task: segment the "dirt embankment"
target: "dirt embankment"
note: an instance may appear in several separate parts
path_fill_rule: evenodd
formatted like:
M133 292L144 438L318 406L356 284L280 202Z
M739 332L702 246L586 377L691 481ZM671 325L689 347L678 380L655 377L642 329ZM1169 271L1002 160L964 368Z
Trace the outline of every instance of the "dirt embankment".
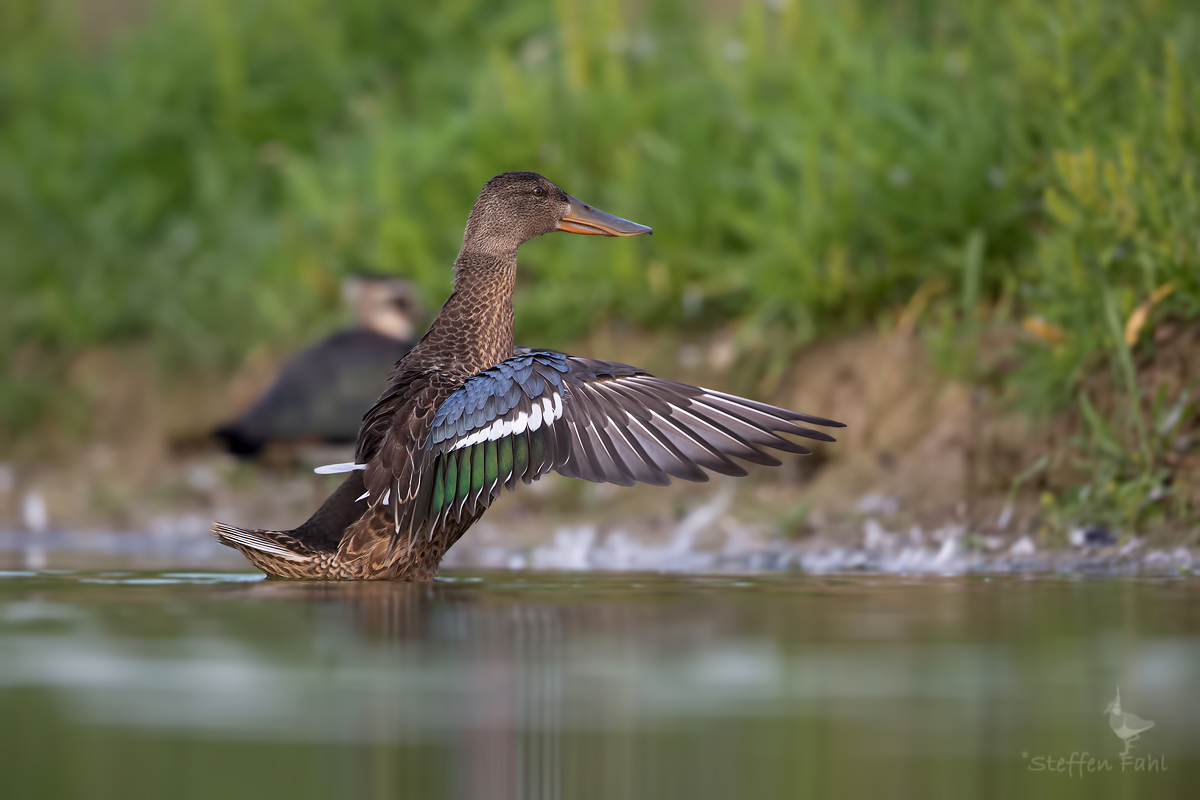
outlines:
M1076 409L1035 420L1015 410L1013 399L994 389L960 383L941 375L930 362L928 351L913 336L864 334L811 349L795 361L783 400L798 408L832 408L848 426L837 447L827 451L828 462L814 478L812 489L831 513L846 513L868 493L895 497L915 521L957 520L985 530L1011 504L1008 529L1030 531L1049 523L1045 506L1050 497L1062 502L1094 475L1094 464L1088 462L1090 430ZM1174 405L1190 386L1192 396L1200 386L1200 328L1166 327L1158 338L1155 351L1137 364L1144 420L1151 427L1162 422L1154 416L1157 396ZM1192 418L1183 420L1157 457L1179 506L1200 510L1200 417L1180 406ZM1101 418L1116 420L1129 404L1112 372L1100 369L1084 385ZM1184 540L1190 533L1186 520L1151 525L1157 535Z
M731 498L716 529L729 537L750 528L758 538L819 539L844 544L861 542L868 518L892 531L958 529L1005 548L1024 535L1033 535L1040 547L1067 546L1065 531L1049 532L1044 493L1062 493L1081 478L1067 443L1084 430L1076 414L1068 413L1035 423L1011 410L990 390L953 381L938 372L917 336L869 331L815 345L800 354L768 399L782 405L846 422L836 445L818 446L811 458L787 460L781 469L754 469L749 480L627 490L554 479L502 501L478 529L480 540L534 543L552 539L557 531L581 523L650 536L673 525L719 486L730 485ZM89 413L85 419L66 420L17 444L0 483L0 528L27 525L29 496L43 498L51 527L202 532L211 517L261 527L290 528L303 520L338 481L311 475L307 467L345 454L287 450L275 453L265 467L241 463L198 441L204 433L255 395L270 379L277 356L258 353L233 380L181 379L164 386L143 352L92 352L79 356L64 390L77 393ZM722 379L738 355L724 332L697 341L603 330L572 350L642 365L660 374L764 397L762 387L730 387ZM1200 373L1200 330L1178 328L1160 342L1155 355L1139 366L1146 396L1151 399L1161 385L1174 398ZM1180 445L1165 457L1176 487L1193 509L1200 506L1197 421L1193 418L1180 429ZM1149 530L1161 546L1189 545L1194 533L1185 523ZM1102 412L1120 402L1107 375L1098 374L1087 386ZM1014 480L1045 457L1044 464L1014 493Z

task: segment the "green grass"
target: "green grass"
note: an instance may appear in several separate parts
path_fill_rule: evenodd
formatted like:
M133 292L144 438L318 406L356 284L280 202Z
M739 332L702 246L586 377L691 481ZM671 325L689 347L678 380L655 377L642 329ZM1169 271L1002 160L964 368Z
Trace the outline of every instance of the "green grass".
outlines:
M1020 367L1003 381L1029 409L1077 407L1081 378L1108 363L1119 372L1127 360L1110 327L1168 281L1176 287L1149 318L1200 316L1197 178L1200 12L1190 0L781 0L699 20L685 3L651 2L626 12L612 2L460 0L406 4L383 0L198 0L158 4L145 21L115 41L91 48L36 0L13 0L0 13L0 355L13 366L0 377L0 438L12 437L56 406L47 400L71 352L90 346L149 340L165 366L221 371L261 342L299 343L332 323L338 276L358 267L413 276L435 307L445 293L467 208L485 178L507 169L537 169L600 207L656 227L654 239L612 244L576 237L547 237L524 248L518 322L522 341L554 346L606 319L626 319L647 327L707 327L737 319L746 359L760 373L778 372L791 352L817 337L892 318L921 288L937 299L926 321L950 367L970 370L977 336L1031 318L1062 335L1019 342ZM1136 423L1112 420L1125 448L1143 447ZM1138 420L1149 400L1132 391L1126 416Z

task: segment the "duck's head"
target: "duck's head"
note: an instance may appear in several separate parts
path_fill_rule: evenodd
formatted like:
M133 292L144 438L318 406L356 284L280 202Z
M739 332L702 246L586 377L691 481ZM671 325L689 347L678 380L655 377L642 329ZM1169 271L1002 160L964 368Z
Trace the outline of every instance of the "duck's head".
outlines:
M498 175L487 182L480 193L470 214L464 239L464 250L492 252L512 252L521 244L540 235L556 231L592 235L617 236L633 236L651 233L651 228L601 211L571 196L545 177L533 172L511 172Z
M355 273L344 280L342 286L342 298L352 309L359 326L399 340L409 339L414 336L424 313L415 287L407 280L364 273Z

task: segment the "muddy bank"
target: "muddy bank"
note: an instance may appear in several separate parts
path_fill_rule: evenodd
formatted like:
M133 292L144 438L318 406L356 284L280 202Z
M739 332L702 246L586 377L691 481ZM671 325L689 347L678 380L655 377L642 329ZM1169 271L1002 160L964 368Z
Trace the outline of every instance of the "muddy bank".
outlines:
M730 337L721 331L703 339L646 336L604 329L574 347L692 382L737 391L848 423L835 445L818 445L813 457L790 459L779 469L754 468L747 479L628 489L550 478L505 497L453 552L450 565L554 568L883 570L960 572L985 570L1172 572L1190 569L1198 530L1184 521L1126 531L1048 515L1045 496L1066 491L1079 474L1063 454L1081 422L1069 413L1035 423L1011 410L995 391L950 380L935 369L923 344L912 334L869 332L819 344L800 354L776 385L739 385L726 379L738 355ZM270 454L262 465L239 462L203 442L201 435L253 397L280 358L261 351L231 380L183 380L164 387L142 354L131 351L81 355L70 381L96 408L84 425L65 425L22 441L0 469L0 522L8 545L19 549L23 530L149 532L159 541L203 539L210 518L253 527L290 528L302 522L337 483L337 478L311 475L311 466L349 457L336 449L289 448ZM1162 384L1175 391L1200 370L1196 331L1180 331L1142 369L1149 391ZM1174 485L1192 507L1200 503L1200 473L1195 452L1185 447L1176 456ZM1014 481L1041 459L1046 465L1014 491ZM1091 387L1099 405L1106 402L1104 375ZM1182 435L1195 436L1194 419Z

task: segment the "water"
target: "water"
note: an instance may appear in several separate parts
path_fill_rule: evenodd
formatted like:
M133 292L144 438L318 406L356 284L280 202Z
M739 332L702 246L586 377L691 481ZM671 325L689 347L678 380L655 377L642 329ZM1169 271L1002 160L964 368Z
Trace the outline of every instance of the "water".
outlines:
M277 797L483 798L1114 797L1194 797L1200 768L1200 582L1193 580L845 577L664 577L649 575L459 574L431 585L288 583L240 573L108 572L11 572L0 573L0 796L50 798ZM1119 685L1124 710L1157 723L1133 745L1132 760L1122 772L1121 745L1105 712Z

